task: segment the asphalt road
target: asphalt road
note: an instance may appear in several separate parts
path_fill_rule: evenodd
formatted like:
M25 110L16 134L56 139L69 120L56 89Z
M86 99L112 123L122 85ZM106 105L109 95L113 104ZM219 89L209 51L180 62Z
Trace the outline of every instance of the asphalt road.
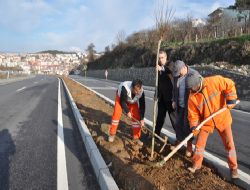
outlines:
M97 180L96 179L83 144L72 113L63 88L61 83L60 88L60 95L58 90L59 83L57 77L47 76L36 76L36 77L0 86L0 190L15 189L51 189L49 190L58 189L58 184L68 184L68 187L62 188L75 190L80 189L99 189ZM63 127L62 130L64 134L64 141L58 134L58 126ZM59 126L58 115L62 116L62 125ZM60 147L57 142L61 142Z
M236 110L232 110L233 122L232 128L238 159L239 168L246 173L250 174L250 145L249 141L250 131L250 113ZM112 81L106 80L108 81L98 79L90 78L86 78L75 75L70 76L82 84L83 84L104 95L114 101L115 93L119 83ZM206 150L216 156L226 161L226 153L223 145L218 133L215 130L214 133L210 135L207 143ZM153 114L153 99L154 93L153 91L145 90L146 100L146 111L145 116L148 120L152 121ZM168 131L174 132L169 119L168 114L167 114L164 126Z

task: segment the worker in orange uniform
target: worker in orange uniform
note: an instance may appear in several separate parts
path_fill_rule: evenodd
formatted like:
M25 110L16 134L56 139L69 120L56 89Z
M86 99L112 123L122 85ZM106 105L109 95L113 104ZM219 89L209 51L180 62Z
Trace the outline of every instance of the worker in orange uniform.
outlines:
M119 86L116 95L114 111L112 118L112 122L111 127L109 133L109 142L113 142L115 137L122 111L130 118L132 119L132 124L133 136L134 142L143 147L143 143L144 142L140 141L141 131L141 126L144 126L145 103L145 97L144 92L142 86L142 81L138 79L135 80L122 82ZM140 123L137 122L140 121Z
M227 152L228 163L230 170L232 178L239 178L237 167L238 169L236 152L231 128L232 120L230 110L236 105L237 97L235 86L234 82L230 79L219 76L215 76L207 77L203 79L200 75L196 74L191 74L187 76L187 81L186 86L190 89L190 93L188 103L188 119L192 130L194 135L198 135L195 148L195 152L193 156L193 166L188 168L193 174L196 170L201 168L204 155L204 151L209 134L213 132L214 129L217 129ZM214 117L203 125L199 131L195 129L199 124L201 122L215 112L226 106L230 108Z

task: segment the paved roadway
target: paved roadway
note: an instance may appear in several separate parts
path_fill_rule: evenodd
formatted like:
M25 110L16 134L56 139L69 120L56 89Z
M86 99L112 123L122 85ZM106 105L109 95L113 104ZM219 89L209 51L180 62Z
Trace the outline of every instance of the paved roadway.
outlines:
M63 189L69 189L73 190L82 189L99 189L98 184L87 155L81 140L80 134L76 126L72 112L67 101L63 87L60 84L60 91L58 90L59 83L57 77L47 76L36 76L36 77L4 85L0 85L0 190L15 189L60 189L63 185ZM64 136L58 135L58 130L64 131Z
M236 146L239 168L250 175L250 145L249 141L250 131L250 113L236 110L232 110L233 122L233 128L232 126L233 131L234 139ZM86 78L76 75L72 75L71 77L81 83L104 95L114 101L115 93L119 83L117 82L106 80L108 81L98 79L90 78ZM211 153L220 158L226 161L226 156L225 158L226 153L224 147L220 138L216 131L211 135L210 135L207 143L206 150ZM153 103L153 99L154 93L153 91L145 90L146 100L146 109L145 118L146 118L152 121ZM167 115L164 127L169 131L174 132L171 126L170 121Z

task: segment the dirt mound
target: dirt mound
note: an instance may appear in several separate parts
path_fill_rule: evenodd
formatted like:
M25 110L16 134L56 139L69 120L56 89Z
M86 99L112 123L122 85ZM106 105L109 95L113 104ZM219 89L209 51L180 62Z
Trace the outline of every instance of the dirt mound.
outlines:
M140 147L133 142L131 134L131 122L124 116L122 115L115 141L111 143L107 141L109 126L111 121L111 117L113 113L113 107L83 87L64 76L64 79L90 131L94 139L112 174L120 189L138 189L142 190L153 189L167 190L186 189L216 189L221 190L222 188L228 190L239 189L237 186L225 181L220 177L218 176L213 168L204 165L201 170L194 174L190 173L186 168L191 165L191 160L186 158L184 155L184 151L181 151L175 155L161 168L156 168L152 167L147 164L150 153L150 147L151 141L149 141L147 135L143 134L142 140L146 146ZM168 144L162 154L155 153L155 161L160 160L170 152L169 146ZM156 152L159 152L162 144L158 142L156 145Z

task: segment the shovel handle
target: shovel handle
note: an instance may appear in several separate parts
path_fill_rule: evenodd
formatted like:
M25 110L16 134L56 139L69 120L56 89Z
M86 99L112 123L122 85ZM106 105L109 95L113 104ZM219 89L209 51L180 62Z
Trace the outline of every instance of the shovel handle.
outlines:
M161 166L163 162L165 163L167 161L174 155L177 151L193 137L193 133L191 133L177 146L165 157L164 158L161 162ZM226 107L224 107L222 108L208 117L203 121L196 127L197 130L201 130L199 129L208 121L217 115L223 112L229 108ZM237 100L236 104L237 104L241 101Z

